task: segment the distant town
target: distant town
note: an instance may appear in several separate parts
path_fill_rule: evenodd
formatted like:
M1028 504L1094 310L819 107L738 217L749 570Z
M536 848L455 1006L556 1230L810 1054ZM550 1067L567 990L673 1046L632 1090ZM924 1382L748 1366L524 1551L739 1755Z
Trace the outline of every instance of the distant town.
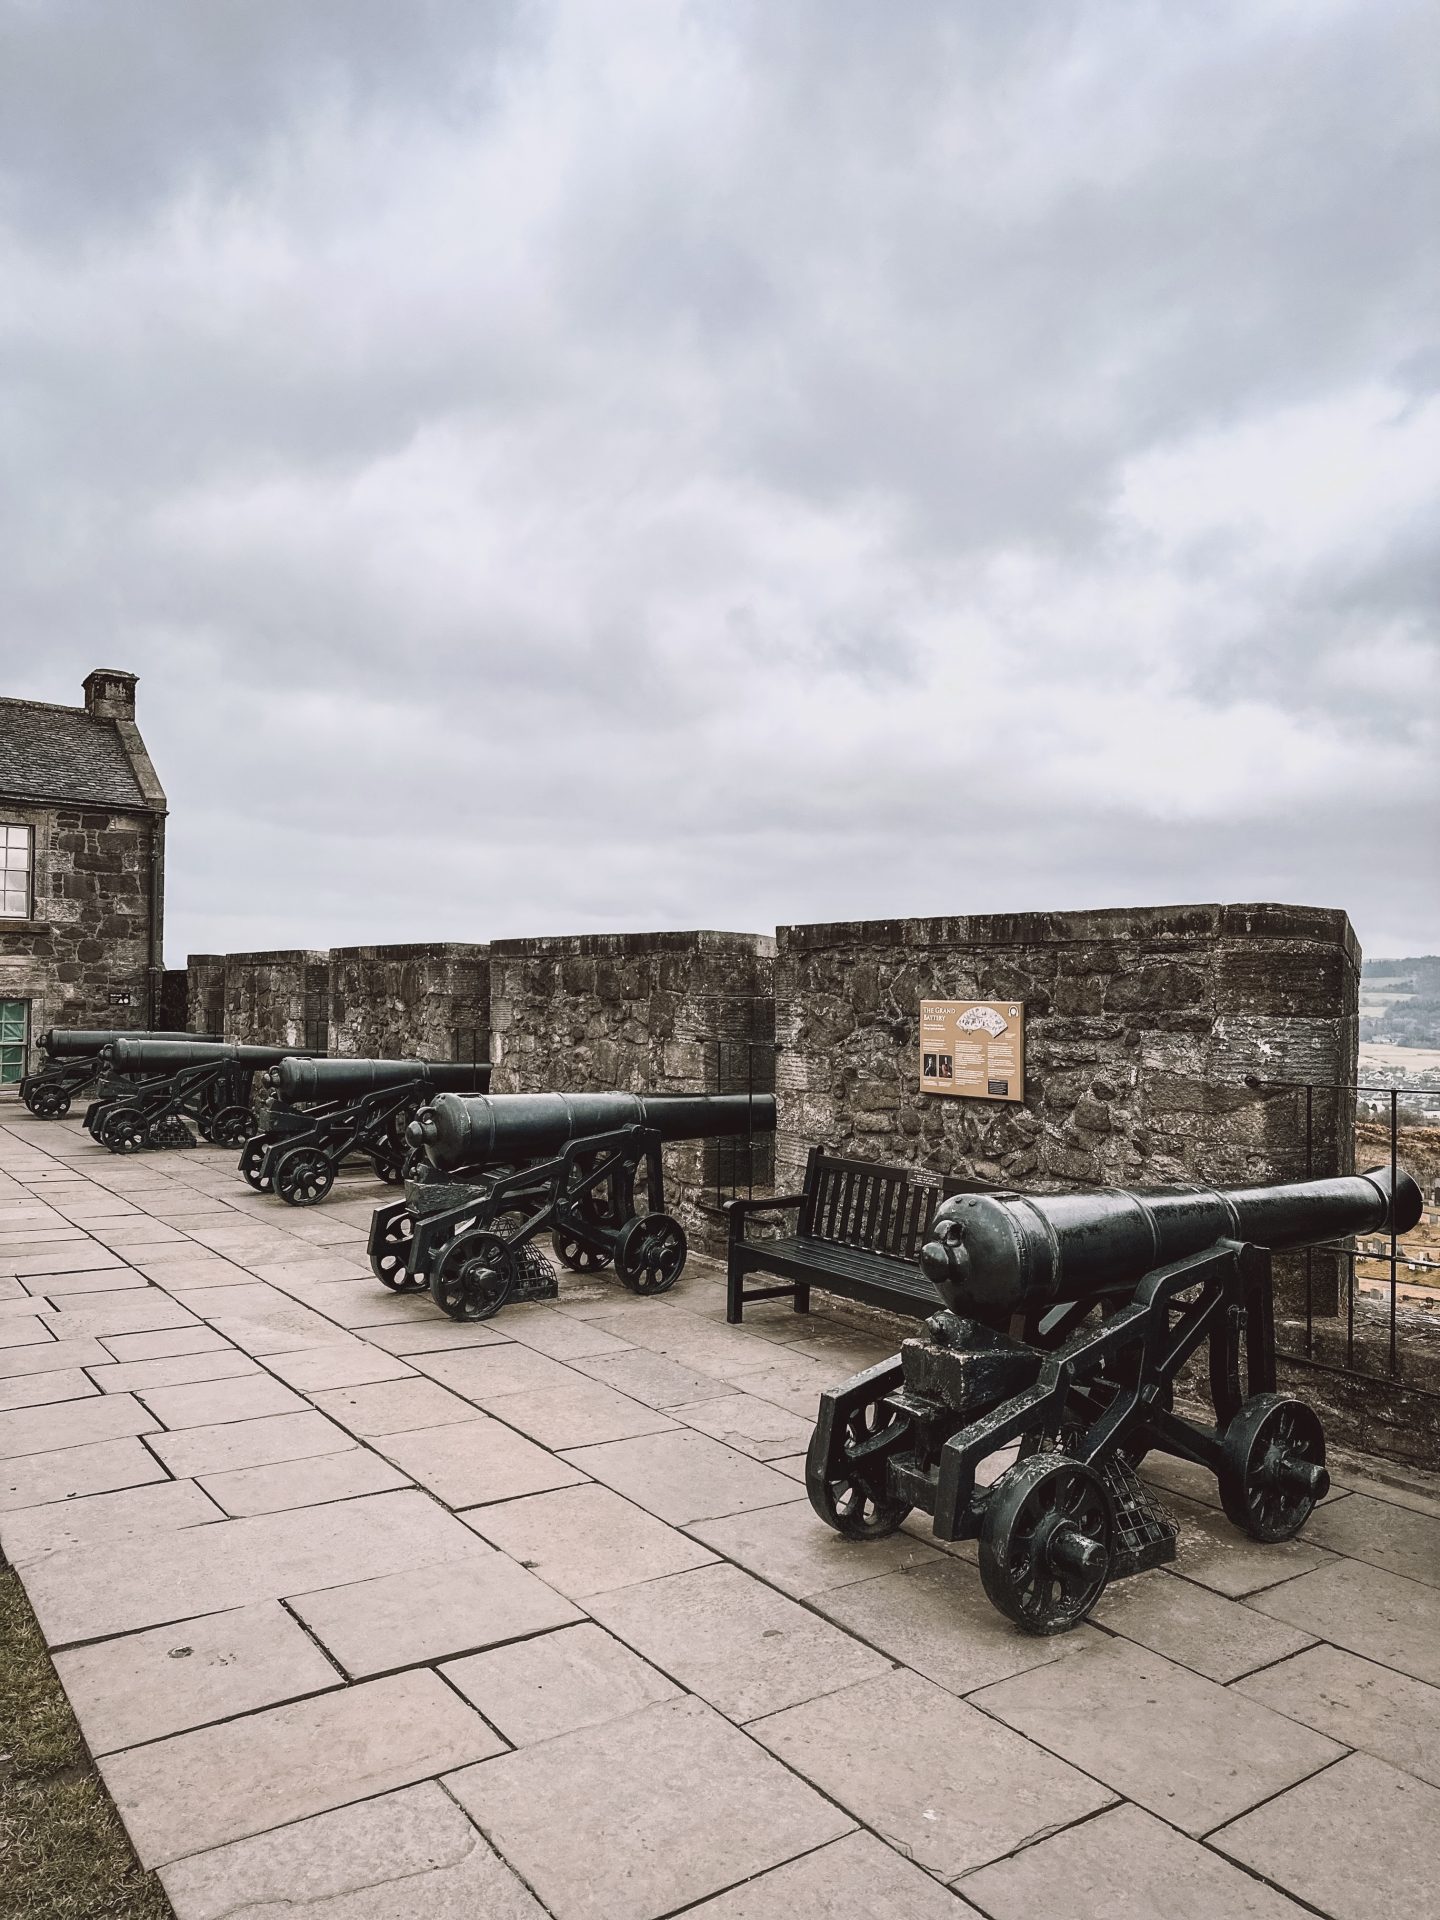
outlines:
M1440 955L1372 960L1364 962L1360 989L1359 1078L1366 1089L1394 1089L1414 1097L1404 1102L1408 1117L1440 1121L1440 1098L1425 1098L1430 1092L1440 1096ZM1362 1112L1368 1102L1365 1092L1360 1097Z

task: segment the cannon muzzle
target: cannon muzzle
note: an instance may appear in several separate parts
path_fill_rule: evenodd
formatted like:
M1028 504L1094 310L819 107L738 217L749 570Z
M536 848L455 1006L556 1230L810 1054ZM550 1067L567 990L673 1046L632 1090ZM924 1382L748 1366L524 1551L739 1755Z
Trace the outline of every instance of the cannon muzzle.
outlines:
M1146 1273L1230 1239L1279 1251L1310 1246L1360 1233L1408 1232L1421 1217L1422 1196L1413 1178L1401 1172L1393 1183L1388 1167L1357 1175L1227 1191L1198 1187L1140 1192L1116 1190L1056 1195L1005 1193L955 1195L937 1209L930 1238L920 1253L920 1267L955 1313L1020 1312L1056 1301L1071 1302L1130 1290Z
M412 1086L429 1092L484 1093L490 1084L491 1068L488 1063L431 1062L420 1060L307 1058L288 1056L271 1069L266 1078L283 1105L355 1099L393 1089Z
M722 1094L631 1094L620 1092L465 1096L443 1092L419 1114L407 1132L412 1144L422 1146L433 1165L442 1170L523 1162L557 1153L573 1141L635 1125L651 1129L665 1141L741 1136L750 1131L773 1132L775 1121L774 1095Z
M220 1036L191 1034L187 1032L139 1031L134 1029L118 1030L88 1030L51 1028L41 1034L38 1043L41 1051L53 1059L75 1059L92 1057L121 1039L136 1040L190 1041L218 1041Z

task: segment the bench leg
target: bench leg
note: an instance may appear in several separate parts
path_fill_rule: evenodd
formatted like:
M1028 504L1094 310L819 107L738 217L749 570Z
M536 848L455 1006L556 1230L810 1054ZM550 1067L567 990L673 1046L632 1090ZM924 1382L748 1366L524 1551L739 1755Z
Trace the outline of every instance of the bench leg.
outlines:
M794 1292L794 1311L798 1314L808 1314L810 1310L810 1288L808 1284L797 1283Z
M739 1270L738 1263L732 1259L729 1264L727 1275L727 1300L726 1319L728 1324L741 1324L743 1316L743 1273Z

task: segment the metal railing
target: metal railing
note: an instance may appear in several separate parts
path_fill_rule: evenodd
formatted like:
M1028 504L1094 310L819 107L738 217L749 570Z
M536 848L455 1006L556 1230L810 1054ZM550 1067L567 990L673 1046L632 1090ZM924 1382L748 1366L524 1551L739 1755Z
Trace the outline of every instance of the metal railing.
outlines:
M1278 1341L1281 1357L1356 1379L1402 1380L1400 1344L1400 1308L1401 1268L1434 1278L1434 1309L1440 1309L1440 1260L1425 1247L1407 1246L1392 1225L1378 1252L1352 1237L1325 1243L1304 1251L1304 1299L1303 1344L1297 1349ZM1314 1177L1317 1145L1317 1102L1332 1104L1328 1132L1365 1123L1357 1105L1363 1096L1378 1098L1381 1104L1370 1120L1388 1134L1388 1159L1392 1182L1403 1163L1401 1144L1404 1122L1399 1103L1413 1096L1401 1089L1365 1085L1319 1086L1309 1083L1262 1081L1257 1076L1246 1079L1249 1085L1260 1090L1292 1094L1303 1103L1305 1177ZM1382 1282L1384 1306L1384 1368L1360 1364L1375 1348L1361 1337L1357 1342L1356 1298L1364 1299L1357 1270L1358 1261L1379 1261L1388 1267L1388 1279ZM1325 1257L1334 1260L1340 1269L1343 1322L1343 1359L1338 1362L1318 1352L1317 1321L1329 1322L1331 1315L1316 1311L1316 1263ZM1440 1398L1435 1390L1407 1380L1407 1389L1430 1398ZM1284 1321L1277 1326L1277 1336L1283 1335Z

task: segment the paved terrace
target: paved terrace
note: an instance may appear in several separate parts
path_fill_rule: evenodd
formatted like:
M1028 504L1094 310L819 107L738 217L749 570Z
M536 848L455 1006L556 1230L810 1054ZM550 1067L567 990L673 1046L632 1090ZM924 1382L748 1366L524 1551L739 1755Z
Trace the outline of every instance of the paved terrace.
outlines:
M671 1297L643 1302L593 1282L469 1330L375 1284L362 1257L372 1187L302 1213L250 1194L218 1151L113 1159L78 1130L14 1117L0 1131L0 1538L22 1576L83 1729L143 1862L158 1867L179 1919L616 1920L686 1912L709 1920L1202 1918L1440 1914L1440 1497L1356 1462L1299 1543L1263 1549L1228 1527L1203 1476L1162 1472L1184 1536L1178 1564L1112 1588L1094 1624L1054 1641L1022 1638L985 1602L970 1551L937 1551L921 1523L886 1543L844 1544L813 1518L798 1483L817 1391L883 1353L842 1316L757 1309L743 1331L724 1326L720 1271L701 1259Z

